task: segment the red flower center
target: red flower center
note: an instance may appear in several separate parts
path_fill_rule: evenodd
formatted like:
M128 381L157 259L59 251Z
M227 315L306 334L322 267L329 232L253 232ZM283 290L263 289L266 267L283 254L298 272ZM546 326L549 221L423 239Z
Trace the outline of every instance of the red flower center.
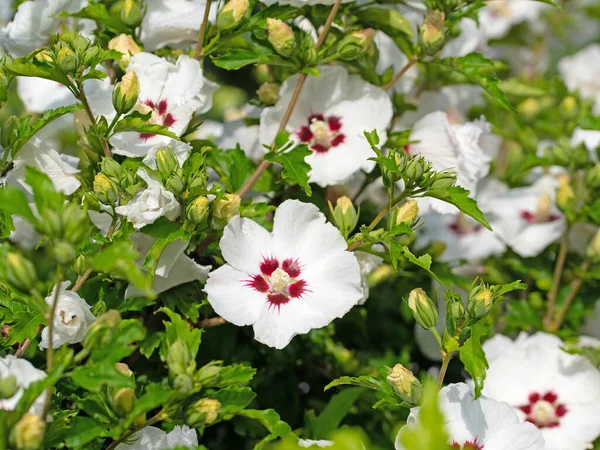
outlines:
M531 422L539 428L550 428L559 426L560 422L560 418L564 416L568 411L567 407L558 401L558 395L551 391L549 391L543 395L536 392L531 393L528 398L528 403L517 407L526 415L526 421Z
M558 214L551 212L545 216L536 215L536 213L531 211L526 210L522 210L520 213L521 218L525 220L530 224L543 223L549 223L557 220L561 217Z
M450 444L450 447L461 450L480 450L484 449L484 448L483 444L479 444L477 438L473 441L467 441L462 444L462 447L458 442L454 441Z
M152 115L150 119L149 123L154 124L162 125L168 128L172 127L176 121L175 117L168 110L168 102L165 98L156 103L150 99L146 99L143 103L144 104L152 109ZM140 140L146 141L155 136L155 134L149 133L140 133Z
M326 153L330 148L335 147L341 144L345 141L345 136L341 131L342 125L341 118L336 116L326 116L320 113L310 115L307 120L308 124L301 127L297 134L299 140L308 145L310 149L317 153Z
M246 285L261 293L265 293L270 306L279 308L284 304L288 303L292 298L300 298L304 293L308 291L305 280L299 278L301 274L301 264L297 259L287 258L283 260L281 264L275 257L264 258L260 265L261 274L252 275L250 279L245 281Z
M463 213L459 213L454 221L447 226L457 235L462 236L479 231L484 227L466 217Z

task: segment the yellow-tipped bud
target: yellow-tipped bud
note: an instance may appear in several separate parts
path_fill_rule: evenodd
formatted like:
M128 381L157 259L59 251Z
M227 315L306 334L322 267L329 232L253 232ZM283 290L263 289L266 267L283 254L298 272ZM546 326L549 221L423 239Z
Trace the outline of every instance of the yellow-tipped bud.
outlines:
M139 96L140 88L139 78L133 70L125 74L120 82L114 87L112 100L115 110L120 114L126 114L131 111L136 104Z
M141 7L137 0L124 0L124 2L121 11L121 20L126 24L130 26L135 27L141 23L142 19L142 14Z
M329 201L329 206L333 219L333 221L345 238L353 231L357 224L358 220L358 214L351 200L348 197L344 196L337 199L335 209Z
M141 52L141 49L135 41L132 36L125 34L120 34L120 35L110 40L107 47L111 50L119 51L122 55L118 62L121 69L126 70L127 66L128 66L132 56L137 54Z
M405 401L410 405L413 406L417 404L421 396L422 391L421 384L411 371L400 364L396 364L389 375L387 376L387 380L394 389L395 392Z
M189 221L194 224L200 224L205 220L208 215L209 207L209 201L207 197L203 196L199 196L187 205L186 210L186 216Z
M476 318L480 318L484 316L489 313L492 308L493 304L493 294L489 289L477 288L471 292L468 306L468 310L471 315Z
M69 74L75 72L79 65L78 59L76 54L68 47L64 47L59 50L57 57L57 61L61 68L64 72Z
M235 194L225 194L225 198L216 198L212 203L212 212L213 216L219 219L228 220L239 213L241 203L241 199L239 195Z
M281 55L287 57L291 56L294 52L296 46L294 33L290 26L281 20L273 18L267 18L268 39L276 52Z
M264 82L259 88L256 92L260 101L264 104L269 106L274 104L278 101L280 85L276 83L268 82Z
M221 408L221 404L217 399L203 398L194 403L188 411L187 418L189 425L196 427L200 427L212 424L217 420L220 408Z
M365 29L352 32L340 40L337 46L337 51L342 59L349 60L356 59L365 54L373 47L375 32L372 28Z
M443 45L445 40L445 16L443 12L438 10L429 10L426 16L423 24L420 29L420 35L419 37L421 45L426 53L430 55L437 53Z
M563 175L558 178L559 186L557 193L557 205L563 210L567 209L572 202L575 197L574 192L570 184L570 179L568 175Z
M156 154L156 162L157 168L159 172L163 179L167 179L172 173L179 169L179 163L174 153L171 149L167 148L159 148Z
M217 29L225 29L236 25L242 21L246 14L249 8L249 0L229 0L222 9L217 18Z
M395 210L395 216L394 223L397 225L404 223L411 225L414 221L418 215L419 211L418 202L415 200L408 200L403 204Z
M438 322L438 311L436 306L433 302L427 295L424 290L420 288L416 288L410 292L408 300L408 305L417 323L425 329L430 329L436 326Z
M17 450L37 450L41 445L43 441L46 425L38 415L32 414L25 414L17 423L11 433L12 440Z
M121 388L114 394L113 399L113 403L114 409L118 416L123 417L127 416L133 409L135 405L136 399L135 391L131 388Z
M133 377L135 375L134 374L126 363L117 363L116 362L115 367L120 373L129 377Z

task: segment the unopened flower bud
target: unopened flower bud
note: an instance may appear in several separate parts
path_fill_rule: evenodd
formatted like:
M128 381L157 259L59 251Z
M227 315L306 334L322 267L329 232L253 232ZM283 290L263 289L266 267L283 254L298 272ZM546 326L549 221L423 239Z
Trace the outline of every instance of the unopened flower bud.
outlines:
M229 0L222 9L217 18L217 28L221 30L232 27L240 23L245 16L249 8L249 0Z
M194 383L192 377L186 373L178 373L175 377L173 381L172 386L175 390L185 393L192 391L194 387Z
M25 291L29 291L34 285L37 280L36 272L33 263L19 253L11 253L13 252L7 254L7 276L9 283L18 288Z
M185 186L182 177L176 173L173 173L167 180L165 184L166 189L178 196L181 195L185 188Z
M562 101L559 106L559 111L561 116L567 119L571 119L577 115L577 100L572 96L566 96Z
M462 302L463 301L457 301L453 303L452 303L450 307L450 314L453 319L458 320L456 321L461 320L464 316L465 312L465 308Z
M116 85L113 91L112 103L118 114L126 114L131 111L136 104L139 96L140 88L139 80L135 71L130 71L125 74L122 79L121 82Z
M4 123L1 129L1 134L0 145L5 149L11 149L18 136L17 133L17 127L20 120L15 116L10 116Z
M186 208L186 217L191 223L196 224L200 224L205 220L208 215L209 207L209 201L207 197L203 196L197 197L188 204Z
M53 244L52 249L52 254L55 260L60 264L69 264L74 261L77 255L74 247L71 243L64 241L58 241Z
M69 204L63 209L61 218L63 225L63 237L67 242L76 243L82 238L86 231L89 218L86 210L76 204Z
M574 192L570 184L570 180L568 175L563 175L558 178L559 186L557 193L557 204L560 209L563 210L567 209L572 202L575 197Z
M264 82L259 88L256 92L260 101L264 104L268 106L274 105L278 101L280 85L276 83L268 82Z
M187 422L190 426L197 427L201 427L212 424L217 420L219 411L221 407L221 403L215 399L205 398L197 401L190 407L187 413Z
M329 201L329 206L333 219L333 221L345 238L353 231L357 224L358 220L358 214L351 200L348 197L344 196L337 199L335 209Z
M121 175L122 171L120 164L112 158L103 158L100 164L101 172L105 175L110 178L114 181L118 180Z
M595 261L600 260L600 228L595 234L588 246L586 250L586 253L589 258Z
M126 24L130 26L135 27L141 23L142 19L142 13L141 8L137 0L124 0L124 2L121 11L121 20Z
M19 388L16 377L14 375L10 375L2 379L0 376L0 400L10 398L15 395Z
M287 57L291 56L294 52L296 46L294 33L290 26L281 20L274 18L267 18L268 39L276 52L282 56Z
M179 164L177 159L174 153L171 149L167 148L160 148L156 153L156 162L157 168L159 172L163 179L167 179L172 173L179 169Z
M100 47L99 47L95 45L86 49L83 53L81 59L83 64L88 67L94 65L100 53Z
M407 164L404 170L404 173L409 180L416 182L420 180L424 172L424 168L422 162L420 158L413 157Z
M417 404L421 396L422 390L421 384L411 371L400 364L396 364L389 375L387 376L387 380L394 389L395 392L405 401L410 405L413 406Z
M438 313L436 305L433 302L427 295L424 290L420 288L416 288L410 292L408 300L408 305L415 319L420 326L427 330L436 326L438 322Z
M202 385L209 385L217 379L222 369L222 367L213 363L209 363L198 370L195 376L196 382Z
M337 47L337 51L340 55L340 58L346 60L351 60L356 59L365 54L373 47L373 43L375 32L372 28L355 31L349 34L339 41Z
M108 178L105 174L101 173L97 173L94 179L93 186L94 192L98 200L104 204L113 205L116 201L118 199L119 193L118 189L114 182Z
M189 365L193 362L187 345L180 340L176 341L170 345L168 354L167 359L167 364L169 368L169 371L175 374L186 373Z
M239 195L235 194L225 194L225 198L218 197L213 201L211 205L213 217L214 216L219 219L228 220L239 213L241 203L241 199Z
M79 65L78 59L76 54L68 47L64 47L59 50L57 57L58 63L63 71L68 74L74 73L77 69Z
M114 410L119 417L124 417L128 415L133 409L135 405L136 398L135 391L131 388L120 388L113 396L113 402Z
M122 374L127 376L128 377L132 377L135 375L134 374L126 363L116 363L115 366L116 370Z
M432 55L438 52L443 46L445 39L445 16L443 12L438 10L428 10L425 20L420 29L420 34L419 39L425 53L429 55Z
M17 423L14 427L11 434L11 440L14 444L17 450L36 450L40 448L43 441L46 426L43 420L38 415L26 413Z
M533 119L539 114L541 109L539 101L536 99L531 97L524 100L518 105L517 109L519 113L527 119Z
M412 225L417 216L419 212L418 202L415 200L408 200L403 204L395 210L394 224L398 225L404 223Z
M492 292L488 289L476 288L471 292L468 306L468 310L471 315L476 318L480 318L484 316L490 312L492 308L493 304L493 296Z
M37 53L36 52L35 58L37 62L44 63L53 62L52 54L50 50L48 49L43 49L43 50Z
M97 317L95 321L92 322L84 339L83 344L84 347L92 350L96 348L100 348L107 344L113 339L116 329L121 321L121 314L116 310L110 310L105 313Z
M446 189L453 186L456 181L456 175L452 173L440 172L442 173L437 173L430 187L432 189Z
M119 52L123 55L121 57L118 61L119 67L125 71L128 66L132 56L137 54L141 52L141 49L135 41L132 36L124 34L120 34L120 35L110 40L108 44L108 48Z

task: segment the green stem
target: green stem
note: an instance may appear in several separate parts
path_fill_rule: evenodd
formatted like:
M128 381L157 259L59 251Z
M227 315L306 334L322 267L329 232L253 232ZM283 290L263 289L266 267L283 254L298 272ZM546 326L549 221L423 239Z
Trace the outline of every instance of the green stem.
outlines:
M212 0L207 0L205 6L203 20L200 30L195 52L195 59L199 61L204 55L204 41L206 34L210 12L210 9L212 4Z
M442 352L443 357L442 364L441 368L438 376L437 383L438 388L441 388L448 368L449 363L452 357L451 353L448 353Z
M549 329L552 325L554 319L554 315L557 297L561 282L563 272L568 250L568 229L564 233L560 242L560 247L553 273L553 281L551 289L548 295L547 313L544 319L544 324L546 329Z
M106 135L107 139L109 139L111 132L114 127L117 123L119 119L120 119L122 115L119 113L117 113L111 122L107 130Z

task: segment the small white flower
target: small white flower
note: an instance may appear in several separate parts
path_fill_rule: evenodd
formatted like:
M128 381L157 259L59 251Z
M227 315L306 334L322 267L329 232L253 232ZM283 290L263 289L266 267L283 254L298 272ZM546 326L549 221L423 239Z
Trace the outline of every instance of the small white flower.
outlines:
M147 225L152 223L160 217L164 216L170 220L174 220L180 215L181 207L173 193L165 189L160 182L152 178L145 169L139 168L136 174L146 182L147 188L141 190L126 204L114 209L119 214L127 217L129 221L133 224L135 229L139 229Z
M11 355L4 357L0 357L0 379L6 378L14 375L18 389L12 397L5 399L0 399L0 410L14 410L18 402L21 398L25 389L34 382L44 379L47 375L44 371L37 369L27 360ZM44 392L35 400L30 409L29 412L33 414L42 415L46 393Z
M212 266L203 266L198 264L183 253L187 247L188 243L177 239L176 241L168 245L163 252L156 268L153 287L153 291L158 294L179 285L193 281L205 281ZM148 252L154 244L157 239L140 233L134 233L131 238L141 256L137 263L141 267ZM129 285L125 293L125 299L138 296L144 296L144 292L131 285Z
M295 335L306 333L311 329L325 326L337 317L341 317L362 298L360 268L355 256L346 250L347 244L337 229L325 221L324 215L313 205L294 200L286 200L275 212L272 234L251 220L236 216L230 219L219 245L227 264L210 273L205 289L208 295L208 300L218 315L238 326L253 325L256 340L270 346L280 349L286 346Z
M417 141L406 147L409 154L422 156L430 162L435 171L451 169L457 173L457 185L461 186L471 192L471 196L475 195L478 181L488 174L492 156L482 148L480 140L482 136L488 129L487 122L469 122L462 124L451 124L446 113L438 111L427 115L414 125L410 138L411 141ZM419 208L424 212L430 208L443 214L449 214L456 213L456 207L436 199L426 198L419 200Z
M300 439L298 442L299 447L303 448L307 448L316 447L323 448L330 447L334 445L334 441L322 440Z
M53 348L57 348L66 343L71 344L82 342L91 323L95 320L95 316L91 313L89 304L75 292L67 290L71 283L67 281L60 284L58 291L58 300L53 320ZM49 344L49 330L47 326L42 332L40 346L41 349L48 348ZM57 286L55 286L51 294L45 298L47 305L51 306L55 298Z
M498 195L490 197L485 209L490 213L494 231L500 236L505 243L521 256L526 257L537 256L550 244L558 240L564 231L566 226L564 215L556 208L555 201L556 181L550 177L544 177L531 186L512 189Z
M483 347L489 363L483 394L498 400L508 402L517 412L521 419L532 423L540 429L546 441L546 450L583 450L591 447L591 443L600 435L600 372L585 358L579 355L571 355L562 350L564 343L556 336L540 332L530 336L523 332L515 341L500 335L488 340Z
M180 446L190 448L196 448L198 445L198 439L196 430L185 425L183 427L179 426L175 426L171 432L167 433L156 427L148 426L135 433L132 437L125 442L118 444L115 450L168 450Z
M13 168L9 173L7 178L8 184L15 184L19 186L27 192L32 194L32 188L25 183L25 167L29 166L33 167L46 174L51 180L56 190L68 195L73 193L79 188L80 183L76 176L79 171L76 167L78 163L78 158L58 153L36 137L32 137L19 151L13 161Z
M594 101L594 114L600 114L600 80L597 75L600 71L600 44L593 43L587 46L574 55L562 58L558 64L558 70L565 84L570 91L579 91L582 97Z
M493 0L487 2L485 7L479 11L479 23L481 28L486 34L489 39L499 39L504 37L510 30L515 25L525 22L535 25L547 5L531 0Z
M286 128L296 142L306 144L313 153L304 160L311 166L310 181L324 187L341 183L360 169L370 172L375 166L375 162L368 159L374 155L363 134L364 131L376 129L383 143L387 138L386 129L393 115L392 103L387 93L382 89L366 82L357 75L349 75L346 69L340 66L319 66L320 77L309 76L305 83L301 97L294 110ZM299 75L297 74L288 78L281 86L279 100L275 106L264 109L261 116L259 139L262 144L271 145L296 85Z
M474 399L472 391L466 383L449 384L441 390L438 397L441 409L445 418L445 426L449 435L451 447L458 449L479 450L542 450L544 446L544 439L539 431L532 425L528 423L521 423L518 416L510 405L484 396ZM420 407L411 409L406 426L402 428L398 434L395 446L396 450L404 450L401 440L402 432L418 425Z
M166 46L175 47L186 45L196 42L201 24L206 3L205 0L145 0L147 10L141 25L141 34L140 39L144 46L145 50L150 52ZM213 24L217 9L213 8L209 18Z

